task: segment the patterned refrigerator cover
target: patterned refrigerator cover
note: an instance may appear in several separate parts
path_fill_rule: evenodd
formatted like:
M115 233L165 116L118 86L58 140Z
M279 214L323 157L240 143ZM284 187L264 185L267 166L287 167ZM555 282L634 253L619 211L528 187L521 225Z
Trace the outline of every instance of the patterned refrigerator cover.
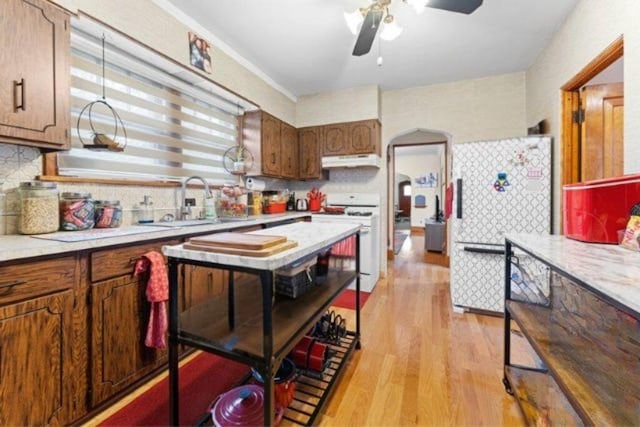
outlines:
M500 312L504 311L504 255L482 252L487 249L494 251L504 249L504 235L508 233L551 233L551 138L546 136L527 137L454 144L452 169L454 189L452 222L451 281L451 293L453 305L490 311Z

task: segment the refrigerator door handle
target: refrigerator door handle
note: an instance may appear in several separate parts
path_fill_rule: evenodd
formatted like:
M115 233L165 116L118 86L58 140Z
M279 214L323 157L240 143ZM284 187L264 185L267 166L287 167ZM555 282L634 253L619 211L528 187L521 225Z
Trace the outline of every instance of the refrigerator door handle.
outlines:
M485 254L504 255L506 250L502 249L495 249L483 248L471 247L465 246L463 249L464 251L469 252Z
M456 218L458 219L462 219L462 179L460 178L456 180Z

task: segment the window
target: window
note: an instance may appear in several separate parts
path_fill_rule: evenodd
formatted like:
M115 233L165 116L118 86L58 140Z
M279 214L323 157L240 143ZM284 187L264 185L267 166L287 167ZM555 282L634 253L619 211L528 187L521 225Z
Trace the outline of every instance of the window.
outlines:
M198 175L215 184L235 183L234 176L225 171L222 165L222 153L238 143L239 116L247 109L257 108L245 100L230 93L188 70L114 32L110 32L87 18L73 19L71 42L72 49L71 78L72 149L58 155L58 175L88 178L107 178L152 181L178 181L188 176ZM91 143L94 133L91 129L87 113L78 117L84 106L102 97L102 33L106 33L105 52L105 73L106 101L115 109L122 120L126 131L127 143L124 152L119 153L84 149L78 135L78 128L84 142ZM114 118L107 108L99 105L93 110L91 120L97 133L114 134ZM117 135L122 138L122 128Z

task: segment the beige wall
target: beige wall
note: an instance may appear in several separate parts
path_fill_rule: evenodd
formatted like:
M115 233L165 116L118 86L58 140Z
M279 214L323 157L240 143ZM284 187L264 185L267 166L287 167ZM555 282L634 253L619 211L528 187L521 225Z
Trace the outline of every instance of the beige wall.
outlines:
M527 124L531 125L542 119L548 119L555 146L555 164L554 177L560 177L560 138L561 108L560 88L618 37L624 34L625 117L625 173L640 172L640 121L636 120L640 114L640 69L640 2L636 0L582 0L562 27L526 73L527 113ZM554 230L558 230L560 214L560 180L556 178L554 196Z
M373 85L353 88L339 91L303 96L299 97L296 106L296 127L312 126L333 123L380 118L380 98L378 86Z
M173 16L158 6L151 0L52 0L73 12L80 11L104 22L135 39L186 65L193 70L209 78L259 105L263 109L289 123L295 124L295 102L250 71L214 45L212 57L213 70L212 74L207 74L189 66L189 53L187 39L189 30L194 31Z

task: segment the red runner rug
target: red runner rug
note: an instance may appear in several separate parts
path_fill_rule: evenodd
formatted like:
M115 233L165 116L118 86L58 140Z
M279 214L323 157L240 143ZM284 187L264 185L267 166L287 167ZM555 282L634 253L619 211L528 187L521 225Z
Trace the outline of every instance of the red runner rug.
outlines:
M227 391L238 383L249 370L247 366L206 353L202 353L180 368L179 374L180 402L180 425L194 425L202 418L211 402L220 394ZM165 426L169 424L168 400L168 378L165 378L102 423L101 426Z
M332 304L332 306L354 310L356 309L356 291L349 289L343 291ZM362 309L370 295L370 293L361 291L360 294L360 308Z

